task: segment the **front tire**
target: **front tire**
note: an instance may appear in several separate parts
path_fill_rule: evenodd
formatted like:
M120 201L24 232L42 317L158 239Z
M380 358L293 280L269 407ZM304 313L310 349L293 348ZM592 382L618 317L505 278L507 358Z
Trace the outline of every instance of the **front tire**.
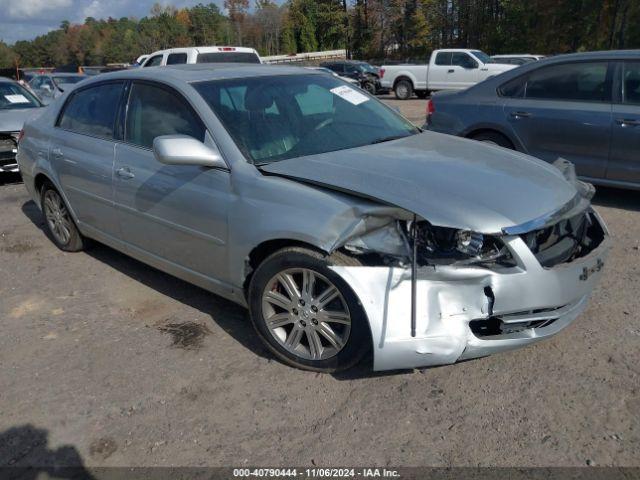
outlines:
M394 88L394 92L397 99L402 100L407 100L411 98L413 94L413 85L409 80L403 79L397 82Z
M350 368L361 360L370 345L369 325L363 309L354 292L340 276L328 267L332 265L356 266L360 264L353 258L337 253L330 255L300 247L290 247L278 251L267 258L256 270L249 285L248 296L251 320L260 338L275 355L289 365L302 369L320 372L334 372Z
M45 223L48 235L59 249L69 252L75 252L83 250L85 245L84 239L78 230L67 206L60 194L51 183L45 183L41 191L41 203L42 211L45 217Z

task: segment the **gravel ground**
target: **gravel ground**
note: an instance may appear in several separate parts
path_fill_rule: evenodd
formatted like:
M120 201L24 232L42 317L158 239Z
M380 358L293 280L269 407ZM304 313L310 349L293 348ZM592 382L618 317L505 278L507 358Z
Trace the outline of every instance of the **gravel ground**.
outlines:
M614 245L603 280L586 311L573 325L551 340L520 350L440 368L375 374L366 365L341 375L323 375L299 371L279 363L258 343L243 309L98 244L85 253L69 254L58 251L42 232L43 219L21 184L13 184L9 178L0 187L0 312L3 330L0 347L0 466L52 463L97 466L303 465L556 466L612 465L640 467L640 272L640 194L603 188L594 201L612 231ZM415 122L420 123L425 101L397 102Z

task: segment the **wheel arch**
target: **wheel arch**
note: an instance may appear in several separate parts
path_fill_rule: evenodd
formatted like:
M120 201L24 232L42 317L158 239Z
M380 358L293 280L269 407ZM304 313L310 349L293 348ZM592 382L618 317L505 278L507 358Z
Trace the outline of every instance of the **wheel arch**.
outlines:
M503 128L497 125L476 125L464 131L461 135L466 138L471 138L478 135L482 133L495 133L500 135L506 138L513 146L516 151L527 153L523 146L519 141L519 140L512 135Z
M415 91L415 82L413 78L409 75L405 73L402 73L395 78L392 89L395 89L397 84L402 80L406 80L410 82L412 86L412 87Z
M253 274L260 264L271 255L279 250L289 247L301 247L316 251L327 255L331 253L317 245L299 239L289 238L274 238L263 241L254 247L248 254L245 264L245 273L243 283L244 296L247 301L248 288Z

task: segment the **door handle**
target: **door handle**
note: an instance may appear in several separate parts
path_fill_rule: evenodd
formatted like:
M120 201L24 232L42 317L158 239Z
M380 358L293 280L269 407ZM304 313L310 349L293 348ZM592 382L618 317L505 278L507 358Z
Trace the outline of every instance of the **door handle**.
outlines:
M511 117L516 118L526 118L531 117L531 113L523 111L516 111L510 113Z
M120 177L124 179L131 179L135 177L135 176L128 167L123 167L116 170L116 174Z
M623 127L632 126L640 126L640 120L632 119L616 119L616 123Z
M447 73L453 73L456 71L453 69L449 69Z

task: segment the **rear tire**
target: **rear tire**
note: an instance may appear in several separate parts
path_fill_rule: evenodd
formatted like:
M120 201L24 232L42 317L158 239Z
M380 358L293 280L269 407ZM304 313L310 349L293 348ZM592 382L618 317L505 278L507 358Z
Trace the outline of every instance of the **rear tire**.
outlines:
M394 87L394 92L397 99L402 100L407 100L411 98L413 94L413 85L409 80L403 79L398 81Z
M488 131L486 132L481 132L477 134L470 136L471 139L500 146L509 149L515 149L514 146L510 140L499 132Z
M337 253L330 255L302 247L288 247L275 252L260 264L252 277L248 291L248 299L251 320L258 335L270 351L287 364L301 369L327 373L348 369L360 361L371 345L369 325L364 311L357 297L348 284L336 273L328 267L332 265L359 266L359 262L351 257Z
M85 241L76 226L68 207L60 194L51 183L46 182L42 187L41 192L41 203L42 211L45 217L46 232L50 238L59 249L69 252L75 252L83 250L85 246Z

